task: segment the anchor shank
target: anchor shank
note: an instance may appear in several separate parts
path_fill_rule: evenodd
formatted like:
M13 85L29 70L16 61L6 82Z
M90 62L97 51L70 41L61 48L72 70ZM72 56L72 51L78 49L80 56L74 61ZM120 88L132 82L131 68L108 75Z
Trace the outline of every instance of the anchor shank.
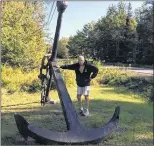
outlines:
M83 128L80 123L76 113L75 110L75 109L72 102L69 94L67 90L64 82L60 72L59 69L58 69L54 67L55 63L53 61L51 66L54 78L55 82L56 80L57 89L61 103L63 110L64 115L68 130L77 129L81 129L79 128L83 129Z
M51 51L52 51L52 55L50 59L50 61L54 62L56 60L57 54L57 47L59 39L60 32L62 20L63 13L65 10L67 6L65 2L63 1L57 1L57 4L58 16L56 28L55 34L54 38L53 47Z
M52 53L52 57L51 55L50 61L55 61L57 54L57 47L59 38L60 30L61 26L62 18L63 13L59 13L58 16L57 24L56 29L54 41L53 46Z

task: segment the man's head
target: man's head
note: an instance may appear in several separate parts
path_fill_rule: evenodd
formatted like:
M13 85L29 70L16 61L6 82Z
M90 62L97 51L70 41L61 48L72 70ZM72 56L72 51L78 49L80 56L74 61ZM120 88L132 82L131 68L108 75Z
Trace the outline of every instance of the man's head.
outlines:
M85 59L83 58L85 57L80 55L78 58L78 61L81 66L84 65Z

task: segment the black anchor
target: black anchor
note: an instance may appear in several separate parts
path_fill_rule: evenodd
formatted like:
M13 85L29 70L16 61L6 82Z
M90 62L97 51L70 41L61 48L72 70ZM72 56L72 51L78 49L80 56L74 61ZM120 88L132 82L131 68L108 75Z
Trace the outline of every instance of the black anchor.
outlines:
M50 64L50 75L53 75L55 81L57 86L58 93L62 107L67 127L68 132L62 132L52 131L45 128L41 128L27 122L22 116L18 115L14 115L16 123L18 129L20 134L21 134L26 141L28 137L31 137L38 141L39 143L44 144L51 144L55 143L60 144L82 144L97 143L101 141L104 138L112 133L117 127L117 126L119 119L120 112L120 108L118 105L115 109L115 111L112 117L109 121L109 122L105 124L103 128L89 129L84 128L80 123L76 112L64 82L60 72L58 68L55 67L56 63L54 62L57 54L57 43L59 38L59 34L61 23L62 14L66 8L66 4L62 1L57 1L57 5L59 14L58 17L56 30L53 48L52 55L50 59L49 66Z

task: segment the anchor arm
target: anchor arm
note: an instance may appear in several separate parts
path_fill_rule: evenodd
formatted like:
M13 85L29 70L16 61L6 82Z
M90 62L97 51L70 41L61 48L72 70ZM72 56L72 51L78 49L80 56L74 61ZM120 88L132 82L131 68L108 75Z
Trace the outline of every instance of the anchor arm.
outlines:
M29 136L35 139L39 142L43 144L51 144L55 143L62 144L87 144L98 143L103 139L109 135L117 128L117 124L119 120L120 108L121 107L116 107L115 111L112 118L110 119L108 123L101 128L91 129L84 129L84 128L76 130L74 129L70 129L70 130L66 132L62 132L52 131L45 128L41 128L27 122L23 117L19 115L15 115L16 124L18 125L18 128L23 137L24 136L26 135L27 138ZM25 125L26 122L26 127Z

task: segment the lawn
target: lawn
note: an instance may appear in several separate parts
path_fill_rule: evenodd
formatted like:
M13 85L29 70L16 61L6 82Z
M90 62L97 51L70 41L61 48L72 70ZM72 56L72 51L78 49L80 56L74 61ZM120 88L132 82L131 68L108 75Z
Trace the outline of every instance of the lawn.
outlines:
M84 117L79 116L80 121L85 127L90 128L103 127L104 124L110 119L113 114L115 108L118 104L121 108L121 110L119 126L115 132L111 134L108 138L101 142L101 144L114 145L124 145L128 144L147 145L152 145L153 139L153 109L152 104L148 103L140 96L136 95L124 88L103 86L92 86L90 98L91 98L90 107L90 116ZM1 124L1 139L2 137L1 145L24 145L25 143L21 138L15 123L14 114L17 113L21 115L30 123L34 123L39 126L58 131L66 131L66 126L62 111L57 92L53 90L51 93L52 97L58 102L54 105L50 105L40 106L40 96L39 92L31 94L22 92L17 92L13 94L8 94L4 88L2 90L2 100L1 107L2 105ZM75 106L75 109L78 110L78 106L76 98L76 88L72 87L67 89L69 93ZM28 144L36 144L34 140L30 139Z

